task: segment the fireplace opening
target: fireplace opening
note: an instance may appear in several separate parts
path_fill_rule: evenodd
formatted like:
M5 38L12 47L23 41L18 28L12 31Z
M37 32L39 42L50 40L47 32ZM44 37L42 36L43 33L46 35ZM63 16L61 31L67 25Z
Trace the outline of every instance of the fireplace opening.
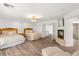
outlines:
M58 30L58 37L64 39L64 30Z

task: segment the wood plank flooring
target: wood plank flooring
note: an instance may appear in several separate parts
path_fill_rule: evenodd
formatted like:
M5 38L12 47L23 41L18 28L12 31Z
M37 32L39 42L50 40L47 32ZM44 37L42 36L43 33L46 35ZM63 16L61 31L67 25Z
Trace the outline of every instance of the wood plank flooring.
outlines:
M48 47L52 46L50 47L52 47L56 46L64 50L65 51L72 53L77 50L79 50L79 48L73 47L63 47L58 44L54 41L53 40L52 42L50 37L45 37L47 38L37 40L35 41L30 41L26 40L25 43L24 43L20 45L14 46L16 47L9 48L2 50L0 50L0 55L3 56L42 56L42 49Z

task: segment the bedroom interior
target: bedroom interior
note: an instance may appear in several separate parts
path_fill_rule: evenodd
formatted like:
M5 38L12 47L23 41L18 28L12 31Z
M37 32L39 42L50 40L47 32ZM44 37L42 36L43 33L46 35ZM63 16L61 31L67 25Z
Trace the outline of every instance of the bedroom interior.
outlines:
M78 38L79 40L79 33L78 35L79 29L78 31L79 25L79 15L78 17L79 13L78 14L79 10L79 3L0 3L0 56L79 56L79 43Z

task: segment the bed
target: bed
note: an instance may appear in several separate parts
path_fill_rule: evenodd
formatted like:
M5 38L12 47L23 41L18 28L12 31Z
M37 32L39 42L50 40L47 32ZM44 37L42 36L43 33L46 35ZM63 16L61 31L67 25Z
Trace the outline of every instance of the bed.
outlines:
M2 49L15 46L19 44L20 44L24 43L25 39L24 36L20 35L17 33L17 29L13 28L6 28L2 29L2 34L0 36L0 49Z

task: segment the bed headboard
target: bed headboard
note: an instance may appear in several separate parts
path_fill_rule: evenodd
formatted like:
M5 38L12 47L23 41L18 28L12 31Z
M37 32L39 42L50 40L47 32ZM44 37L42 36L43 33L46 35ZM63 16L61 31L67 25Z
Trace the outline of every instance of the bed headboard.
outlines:
M32 28L25 28L24 31L24 33L32 32Z
M2 34L3 28L0 28L0 36Z
M3 32L4 31L16 31L17 34L18 30L19 29L13 28L4 28Z
M16 33L18 33L18 29L14 28L0 28L0 30L1 32L6 31L16 31Z

